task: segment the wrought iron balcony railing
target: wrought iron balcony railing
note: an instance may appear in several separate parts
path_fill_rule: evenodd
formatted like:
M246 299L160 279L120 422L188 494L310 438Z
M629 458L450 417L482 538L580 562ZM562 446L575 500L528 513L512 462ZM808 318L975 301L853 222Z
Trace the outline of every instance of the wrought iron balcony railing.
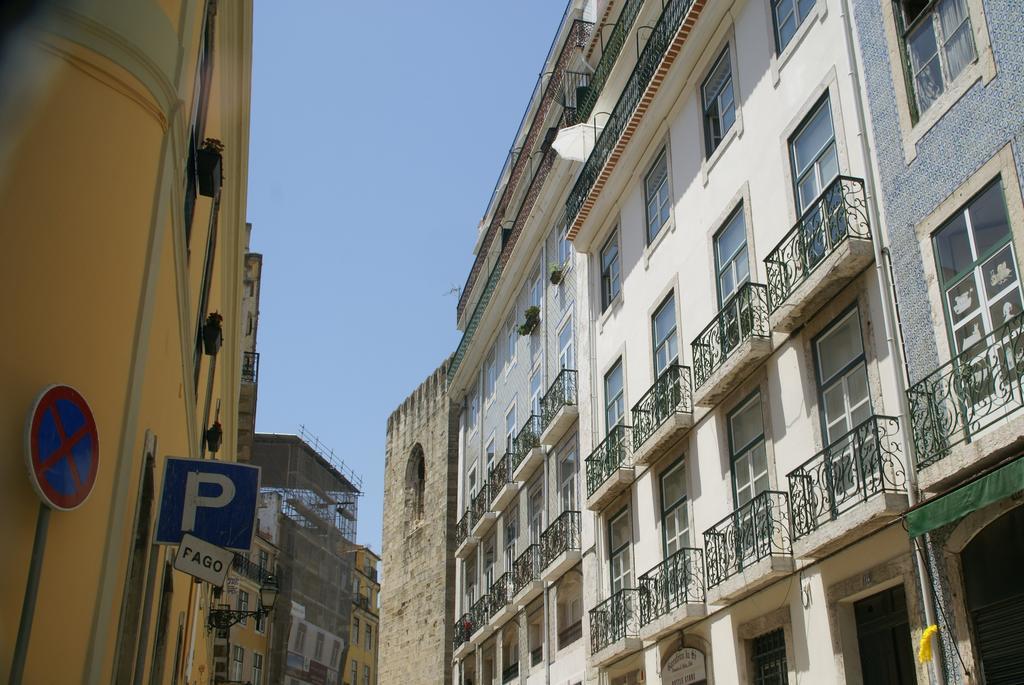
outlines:
M241 374L241 378L242 382L250 383L254 384L258 382L259 353L245 351L243 354Z
M543 656L543 646L538 646L534 648L530 651L531 659L531 666L535 666L542 662Z
M489 589L488 594L490 597L490 605L488 613L488 619L492 618L511 601L512 596L510 592L511 588L511 573L505 572L494 581Z
M633 447L638 450L673 413L692 413L692 401L690 377L690 371L688 367L672 364L663 371L648 390L632 408Z
M530 416L527 421L513 440L512 451L512 460L511 467L513 471L518 467L529 452L540 445L539 439L542 431L541 424L541 417L535 414Z
M692 343L693 369L695 387L700 388L711 376L737 349L741 344L752 338L769 338L769 328L766 285L747 282L743 285L729 299L711 322Z
M261 584L271 575L271 571L255 562L238 553L234 553L232 564L234 570L252 580Z
M566 406L574 406L577 402L577 371L572 369L562 369L548 389L541 400L540 407L541 415L540 427L542 432L548 428L560 409Z
M788 475L792 515L794 540L811 533L823 524L876 495L885 492L906 493L906 480L901 454L902 450L897 435L900 425L896 417L872 416L844 435Z
M558 649L563 649L580 638L582 635L582 619L577 621L567 626L558 632Z
M591 114L625 43L627 37L643 4L643 0L627 0L620 11L619 16L607 41L603 43L601 57L592 75L585 91L577 100L576 107L576 116L572 119L574 123L587 121Z
M490 483L485 481L473 499L471 508L472 514L473 525L480 521L483 516L490 511L490 504L492 500L491 493Z
M566 71L563 78L563 89L562 102L566 115L566 121L570 123L575 122L578 110L579 103L582 97L585 97L587 87L590 81L591 75L584 72Z
M472 506L465 511L457 525L455 539L455 544L457 549L468 538L473 525Z
M458 648L469 640L474 630L472 619L470 613L466 612L455 621L453 629L453 650L457 650Z
M577 511L565 511L554 520L541 535L540 540L541 568L546 568L562 553L571 550L580 550L581 534L580 530L581 520L581 513Z
M1015 316L1002 326L979 340L907 390L917 467L923 468L944 459L955 445L973 440L979 432L1018 411L1024 404L1024 313Z
M566 202L566 217L571 223L575 220L601 172L616 146L632 115L655 74L683 21L695 0L668 0L643 49L621 93L575 183ZM598 90L596 74L587 90Z
M620 467L631 465L632 455L630 435L631 427L619 424L611 429L606 437L585 460L587 487L588 497L592 496L609 477Z
M589 611L591 654L595 654L606 647L626 637L637 637L640 625L639 618L639 594L636 589L628 588L620 590Z
M704 532L707 588L714 587L753 564L769 556L792 556L791 537L789 529L790 521L787 493L775 491L764 491Z
M513 471L511 465L511 458L508 452L495 463L488 475L488 481L491 497L490 503L493 503L505 485L512 482Z
M469 613L471 624L471 628L470 635L474 634L488 623L490 617L491 599L488 593L484 593L471 607Z
M848 238L871 239L863 179L839 175L806 210L792 229L769 254L766 259L769 311L774 312L809 275L841 244Z
M540 544L531 544L514 560L512 572L512 590L513 596L517 594L531 582L540 580Z
M502 263L499 259L495 264L482 291L470 318L467 322L464 333L450 364L448 372L448 378L454 376L467 350L495 288L502 272Z
M503 684L511 682L519 677L519 663L515 662L504 668L502 675L502 682Z
M703 550L693 548L683 548L667 558L662 563L648 571L639 578L640 617L641 625L646 625L655 619L685 604L700 604L705 603Z

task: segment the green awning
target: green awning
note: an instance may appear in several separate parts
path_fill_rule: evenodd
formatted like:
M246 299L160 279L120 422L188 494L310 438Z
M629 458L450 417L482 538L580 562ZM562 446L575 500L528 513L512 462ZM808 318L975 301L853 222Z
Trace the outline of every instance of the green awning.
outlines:
M923 505L907 514L906 521L909 535L914 538L941 526L958 520L972 512L1024 490L1024 457L1018 459L973 482Z

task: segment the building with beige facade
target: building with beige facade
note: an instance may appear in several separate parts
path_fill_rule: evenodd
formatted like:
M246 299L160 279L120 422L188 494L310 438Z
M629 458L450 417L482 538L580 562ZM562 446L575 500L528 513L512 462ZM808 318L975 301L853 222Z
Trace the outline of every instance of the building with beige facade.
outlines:
M378 657L380 638L380 593L379 570L380 557L365 545L361 545L350 551L354 555L352 596L351 633L345 665L341 672L342 682L348 685L378 685Z

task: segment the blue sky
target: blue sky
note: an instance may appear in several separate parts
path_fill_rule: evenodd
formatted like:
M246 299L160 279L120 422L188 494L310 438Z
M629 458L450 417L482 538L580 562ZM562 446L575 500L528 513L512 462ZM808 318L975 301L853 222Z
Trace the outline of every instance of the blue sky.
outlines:
M377 2L256 0L255 7L248 216L254 227L251 248L265 255L257 348L261 353L257 431L295 433L302 423L363 477L365 494L360 504L358 540L380 549L385 430L388 414L456 347L455 296L445 294L466 281L477 227L564 9L564 0L462 0Z

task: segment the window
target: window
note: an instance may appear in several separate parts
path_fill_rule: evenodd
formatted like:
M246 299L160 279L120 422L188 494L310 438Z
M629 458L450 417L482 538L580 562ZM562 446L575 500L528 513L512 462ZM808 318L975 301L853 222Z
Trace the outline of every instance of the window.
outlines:
M497 373L496 350L493 346L485 362L484 381L484 387L485 405L493 401L496 389Z
M365 629L365 638L364 645L366 650L368 651L372 650L373 634L373 628L371 624L366 624Z
M667 152L664 148L658 156L647 175L644 182L645 194L647 237L647 243L651 244L660 231L668 221L670 214L670 195L667 165Z
M492 469L495 455L495 440L493 430L485 447L486 467L485 471L489 474Z
M689 528L686 504L686 479L685 463L681 460L669 469L660 477L660 489L662 512L661 518L663 535L664 555L666 559L688 545Z
M544 506L542 485L539 478L538 478L530 489L528 496L530 536L531 545L540 543L540 536L544 528Z
M306 625L303 623L299 623L296 630L295 651L297 652L304 653L306 630Z
M540 403L542 394L541 369L538 365L530 376L530 406L531 414L540 415Z
M360 622L358 618L354 617L352 627L352 644L357 645L359 641L360 635Z
M506 348L505 352L506 358L506 372L515 364L517 353L517 344L519 336L513 312L509 317L506 323Z
M622 421L625 413L625 404L621 357L606 374L604 379L606 428L609 432Z
M784 629L780 628L753 639L754 685L785 685L789 683L787 669Z
M263 665L263 655L253 652L252 672L251 685L262 685Z
M742 204L727 221L725 226L719 231L714 240L717 277L717 284L719 307L723 306L740 287L749 280L749 265L746 238L746 230Z
M611 593L614 594L623 588L632 588L631 549L631 531L628 510L624 510L609 521L608 534L609 538Z
M985 335L1005 324L1022 312L1020 280L1005 202L1000 182L996 180L972 199L934 234L934 244L947 322L957 353L962 352L983 339Z
M729 415L729 436L735 504L738 509L750 501L758 494L769 489L769 481L763 427L761 399L758 392Z
M532 306L540 307L542 303L542 298L544 290L543 288L540 269L538 268L534 273L531 279L529 299L529 304Z
M559 366L560 369L575 369L575 356L572 318L570 316L562 327L558 332Z
M363 685L370 685L370 669L368 665L363 665Z
M577 466L578 462L575 441L572 441L564 450L560 456L558 464L559 494L561 511L577 511Z
M777 52L781 53L793 38L798 28L808 16L818 0L772 0L772 10Z
M468 478L467 506L470 505L477 492L477 486L476 463L471 467Z
M732 79L730 53L727 45L713 67L702 85L702 99L703 103L706 156L710 157L720 144L735 121L735 103Z
M239 680L242 678L244 663L244 648L240 646L234 646L232 649L233 658L232 656L231 675L232 679Z
M261 575L266 572L269 567L269 553L265 550L258 550L257 564Z
M665 300L652 317L652 336L654 344L653 356L655 377L659 377L668 366L678 363L678 346L676 330L674 298L671 293Z
M572 247L568 237L569 222L564 221L558 233L557 250L557 254L558 264L568 269L571 256Z
M873 451L866 445L859 446L857 455L853 453L853 448L872 434L857 436L847 434L870 417L872 413L858 310L853 309L818 337L815 343L815 351L824 441L826 445L833 446L830 482L836 499L856 493L858 486L858 475L868 477L877 471L877 467L867 463L858 464L855 460L869 457ZM849 442L849 449L841 453L840 438Z
M476 432L479 415L479 398L475 387L470 393L468 405L468 421L467 419L468 432L471 434Z
M315 645L314 658L319 661L322 661L323 647L324 647L325 637L323 632L318 632L318 633Z
M249 611L249 593L243 590L239 590L238 597L238 610L244 612ZM238 623L243 626L247 625L247 618L243 615Z
M352 685L356 685L358 676L358 662L354 658L352 662L351 675L351 681Z
M337 639L334 639L333 642L330 663L331 668L337 668L338 664L338 660L340 655L341 641Z
M511 508L506 514L504 520L505 529L504 542L505 546L504 557L504 567L507 571L511 571L517 557L516 552L516 546L519 526L519 522L518 518L519 514L517 508Z
M494 578L495 552L495 536L492 535L488 537L483 546L483 569L484 573L483 584L483 591L488 592L493 584Z
M910 86L913 91L917 114L924 112L946 89L949 85L976 57L974 38L966 0L898 0L896 14L902 38Z
M600 252L601 272L601 292L602 310L606 309L619 295L621 286L620 279L620 264L617 240L617 232L614 232L602 248Z
M798 210L802 214L811 206L824 190L839 173L839 168L829 99L827 95L798 129L791 139L790 148ZM809 220L808 224L817 223Z
M476 558L475 556L464 563L464 571L466 599L466 606L471 607L475 603L476 597L475 587L476 583ZM358 632L356 634L352 644L358 644Z
M514 398L506 412L505 420L506 428L506 451L511 452L513 441L516 435L517 425L517 414L516 399Z
M254 618L254 629L259 633L264 633L266 628L266 616L262 614L259 615Z
M353 595L359 595L361 588L360 581L358 577L353 577Z

